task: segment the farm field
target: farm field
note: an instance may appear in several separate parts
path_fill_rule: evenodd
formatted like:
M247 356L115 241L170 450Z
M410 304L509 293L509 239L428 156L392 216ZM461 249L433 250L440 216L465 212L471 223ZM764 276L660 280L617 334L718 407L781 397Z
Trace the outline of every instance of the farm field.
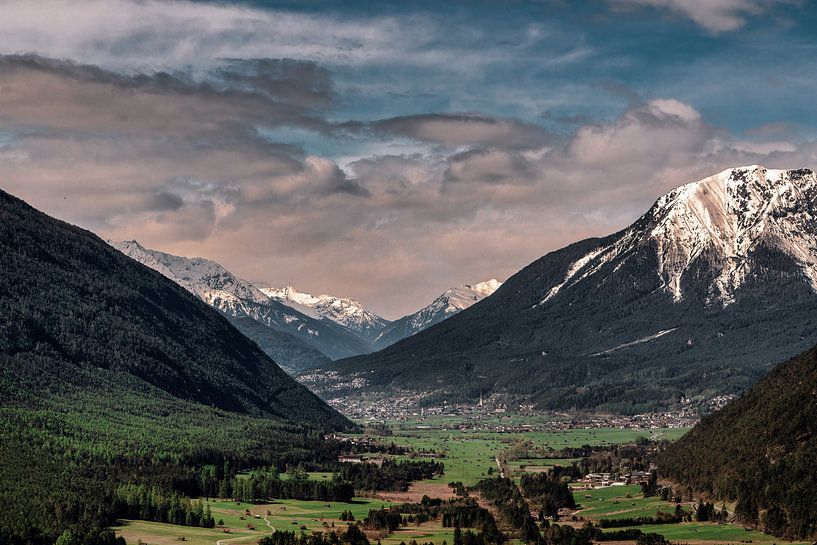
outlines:
M755 531L748 531L738 525L697 522L656 525L638 526L643 533L656 533L662 535L672 542L677 542L689 544L738 544L743 543L760 544L781 543L781 538Z
M572 463L581 461L580 457L568 459L564 458L521 458L516 460L508 460L506 464L512 473L537 473L547 471L556 466L569 467Z
M610 429L578 429L555 431L517 432L508 433L498 432L482 432L467 430L433 429L396 430L393 436L382 438L383 442L409 447L418 451L424 450L444 453L445 475L446 482L460 481L467 485L472 485L489 475L489 470L497 470L495 458L513 445L525 441L530 441L533 448L558 450L570 447L605 445L633 442L639 437L674 440L682 436L688 430L681 428L654 430L622 429L612 428ZM408 459L404 456L397 456L397 460ZM510 465L511 469L518 468L518 464Z
M219 528L210 529L186 527L142 521L124 521L115 530L130 542L151 545L178 545L182 536L192 545L235 545L252 544L275 529L299 532L325 531L329 527L342 528L346 523L339 520L342 511L351 511L357 521L364 518L370 510L402 502L417 502L424 494L433 497L447 497L452 493L446 484L457 480L469 486L497 471L496 457L524 440L534 449L557 451L564 448L586 445L602 445L631 442L640 437L676 439L687 430L578 429L574 430L507 433L449 429L398 430L393 435L381 438L382 443L394 443L418 451L426 450L444 453L445 475L412 484L409 492L379 493L373 498L360 497L349 503L330 503L314 501L280 500L271 503L254 505L229 501L209 500L215 521L221 521L231 530L228 535ZM659 512L675 512L675 503L662 501L659 497L644 498L639 486L629 485L574 491L579 521L654 516ZM682 523L639 526L643 533L661 533L670 541L694 544L751 543L770 544L779 540L738 526L709 523ZM369 536L383 545L397 545L415 540L419 543L453 543L453 528L443 528L437 520L417 525L403 527L388 535ZM569 465L575 459L535 458L508 460L507 466L517 480L523 471L541 471L554 465ZM309 479L322 480L334 477L330 472L309 473ZM399 460L412 458L408 455L390 457ZM689 511L691 503L682 506Z
M654 517L658 511L673 513L676 508L676 503L663 501L658 497L643 497L640 487L636 485L614 486L589 490L574 490L573 494L579 510L577 515L586 519L597 521L601 519L614 519L640 517ZM683 504L684 510L689 510L691 504Z
M673 513L676 503L663 501L657 497L644 498L639 486L619 486L573 491L579 510L576 515L588 520L613 519L655 516L658 511ZM659 533L672 542L725 544L730 543L777 543L781 539L756 531L748 531L737 525L702 522L687 522L676 524L661 524L636 526L644 533ZM681 504L685 510L691 510L692 503ZM619 528L605 530L613 532L621 529Z
M317 501L283 500L262 504L237 503L233 501L209 500L209 504L216 522L223 521L225 527L230 529L229 535L219 527L210 529L142 521L123 521L122 525L114 528L117 534L123 536L129 544L135 544L139 540L148 545L167 545L171 543L178 545L180 537L184 536L185 542L194 545L211 545L222 540L221 545L232 543L253 543L259 538L270 534L274 529L299 532L302 526L306 527L306 532L325 530L324 523L341 528L346 524L339 519L342 511L350 511L357 520L364 518L370 510L391 506L391 501L367 498L355 498L351 503L330 503ZM246 510L250 510L250 516L246 515ZM252 530L246 527L253 526Z

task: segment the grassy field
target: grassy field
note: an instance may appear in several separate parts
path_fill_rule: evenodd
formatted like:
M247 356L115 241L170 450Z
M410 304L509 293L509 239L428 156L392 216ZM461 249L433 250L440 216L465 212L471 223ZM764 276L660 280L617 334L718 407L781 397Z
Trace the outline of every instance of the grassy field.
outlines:
M644 430L620 429L581 429L557 431L519 432L508 433L498 432L479 432L468 430L430 429L398 429L393 436L382 438L385 443L391 442L417 450L426 450L444 453L445 475L446 482L461 481L467 485L471 485L488 476L489 468L497 469L495 458L505 450L522 441L530 441L534 448L557 450L585 445L607 445L633 442L639 437L653 437L663 439L677 439L685 433L686 429ZM520 465L515 462L511 469Z
M414 525L402 527L395 532L381 539L382 545L397 545L401 542L409 543L413 539L420 543L432 542L439 545L444 541L449 545L453 544L453 528L443 528L439 522L430 522L419 525Z
M638 486L622 486L620 487L608 487L590 490L575 490L574 495L579 508L577 515L589 520L612 519L655 516L658 511L673 513L676 503L662 501L656 497L644 498ZM647 525L635 527L646 533L659 533L672 542L725 544L730 543L778 543L780 539L760 532L746 530L740 526L727 524L688 522L690 523ZM687 511L691 510L692 504L686 503L681 505ZM612 533L620 528L606 530Z
M325 530L333 525L340 529L346 524L340 520L341 511L351 511L357 520L364 518L370 510L391 506L390 502L365 498L357 498L351 503L334 503L294 500L280 500L267 504L252 504L229 501L209 500L214 520L224 522L224 526L230 529L230 534L225 533L221 528L205 529L142 521L125 521L115 529L118 535L123 535L129 544L135 544L139 540L150 545L167 545L171 543L178 545L180 537L185 536L185 542L194 545L211 545L222 539L222 545L233 543L253 543L262 536L270 534L273 530L299 531L304 525L307 532ZM251 515L245 514L248 509ZM255 527L249 530L248 525Z
M115 530L133 545L139 540L148 545L178 545L182 536L192 545L240 545L253 543L274 529L293 531L324 531L333 527L341 530L345 524L338 519L342 511L351 511L357 520L364 518L370 509L391 506L389 501L367 498L357 498L351 503L333 503L292 500L280 500L269 504L253 505L211 500L210 506L216 521L222 520L231 530L229 535L218 528L212 529L192 528L141 521L125 521ZM447 491L443 483L460 480L469 486L488 476L489 470L497 471L495 457L523 441L530 441L534 448L555 451L568 447L614 444L631 442L641 436L670 439L679 438L686 430L679 429L657 430L599 429L514 433L462 431L455 429L408 429L404 427L382 440L414 449L444 453L445 475L416 485L421 491L428 484L430 490ZM606 518L624 518L656 515L658 511L674 513L675 504L656 497L644 498L638 486L617 486L588 490L575 490L574 495L579 506L577 517L594 521ZM650 525L638 527L644 532L660 533L673 542L696 544L754 543L767 544L778 542L775 538L737 526L708 523L683 523L670 525ZM402 541L432 542L438 545L453 542L453 529L441 527L440 522L429 522L418 526L404 527L387 536L372 536L372 540L380 538L382 545L397 545ZM572 459L527 458L508 461L508 468L518 477L525 465L525 471L538 471L557 464L568 465ZM311 479L332 479L332 473L311 473ZM683 504L684 509L689 510L692 504ZM397 456L398 460L410 456Z
M581 461L579 458L569 459L541 458L521 458L517 460L509 460L506 464L513 474L530 473L539 473L547 471L556 466L569 467L572 463Z
M446 482L461 481L467 485L471 485L488 476L489 467L496 469L495 457L503 450L509 447L511 442L454 431L435 430L434 432L426 432L409 435L396 435L387 439L398 445L410 447L417 450L425 449L446 454L445 458L440 460L445 466L445 476ZM402 456L397 459L405 459L408 457Z
M752 543L757 544L781 543L781 539L756 531L748 531L736 525L711 523L690 522L689 523L639 526L640 531L647 533L657 533L662 535L670 541L690 544L701 543L724 544Z
M602 519L615 519L637 517L655 517L658 511L673 513L677 507L675 503L662 501L659 497L644 498L641 492L640 486L634 485L627 486L614 486L589 490L574 490L574 497L580 510L576 515L595 521ZM690 505L683 505L684 510L690 510Z

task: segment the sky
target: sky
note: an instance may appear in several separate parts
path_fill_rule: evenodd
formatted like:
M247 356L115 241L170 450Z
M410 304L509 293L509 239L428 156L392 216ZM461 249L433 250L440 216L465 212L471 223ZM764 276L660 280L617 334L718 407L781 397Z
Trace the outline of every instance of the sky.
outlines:
M113 240L133 240L168 253L211 258L248 281L355 298L390 320L424 306L448 287L507 277L548 252L589 236L603 236L629 225L667 190L734 166L760 164L772 168L817 168L817 4L806 0L642 0L427 2L169 2L154 0L0 1L0 187L46 212Z

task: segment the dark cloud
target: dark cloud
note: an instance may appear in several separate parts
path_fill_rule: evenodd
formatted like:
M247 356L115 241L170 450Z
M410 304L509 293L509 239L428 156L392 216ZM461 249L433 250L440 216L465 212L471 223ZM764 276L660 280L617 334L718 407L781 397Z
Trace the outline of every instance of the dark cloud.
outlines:
M212 75L218 78L229 89L240 89L252 94L262 94L273 100L307 109L324 109L330 107L334 98L333 84L328 70L312 62L287 59L229 59L226 66L212 70Z
M173 193L162 191L155 194L151 200L148 210L159 211L174 211L178 210L183 206L184 202L182 197Z
M537 125L511 119L498 118L476 114L459 114L435 113L429 114L396 117L380 120L372 124L375 130L392 135L397 135L453 147L468 145L489 146L513 149L531 149L553 144L558 138Z
M477 149L455 154L449 158L449 163L444 175L444 187L450 188L451 184L473 183L496 184L522 184L535 182L536 178L532 169L533 162L525 158L516 152L494 149Z
M118 131L129 133L142 131L163 137L205 135L212 140L255 140L259 145L265 142L257 136L256 126L292 125L315 130L327 130L330 125L312 111L317 106L325 107L331 102L331 87L326 74L309 62L281 61L266 59L229 63L233 67L218 71L216 75L197 79L183 72L161 72L122 74L91 65L30 55L0 55L0 119L11 127L66 129L77 131Z

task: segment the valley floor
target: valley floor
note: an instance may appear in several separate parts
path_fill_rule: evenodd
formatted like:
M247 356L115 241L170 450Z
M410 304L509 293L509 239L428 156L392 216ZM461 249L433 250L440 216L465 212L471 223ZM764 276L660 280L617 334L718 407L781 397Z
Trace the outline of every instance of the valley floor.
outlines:
M340 435L341 440L408 447L413 454L393 455L372 452L370 456L403 460L439 456L436 460L445 463L445 475L412 483L408 492L364 492L350 503L331 503L320 501L278 500L271 503L251 504L207 498L216 522L223 522L229 533L222 528L195 528L142 521L123 521L114 530L131 544L158 545L177 545L182 542L197 545L253 544L275 529L307 533L341 530L347 523L340 520L342 511L350 511L358 521L366 517L370 509L378 509L400 503L417 503L424 496L446 498L454 496L448 483L458 481L469 487L486 478L504 473L519 483L522 474L546 471L556 465L568 466L574 459L550 457L527 458L508 455L524 443L532 451L540 452L575 447L632 443L640 437L673 440L683 435L687 428L601 428L527 431L485 431L457 425L457 418L437 416L392 421L380 426L376 435L370 429L365 438L359 434ZM586 489L575 488L573 494L578 507L558 523L580 527L588 521L654 516L660 511L673 512L677 504L654 497L645 498L637 484ZM736 525L702 522L639 526L642 531L661 534L671 541L700 545L777 543L780 539ZM415 540L419 543L453 544L453 528L442 528L438 521L417 525L411 524L391 533L366 532L371 542L386 545L397 545ZM491 425L501 424L513 428L525 420L517 415L493 416ZM310 479L331 479L330 473L310 473ZM692 508L692 502L684 502L684 508Z

